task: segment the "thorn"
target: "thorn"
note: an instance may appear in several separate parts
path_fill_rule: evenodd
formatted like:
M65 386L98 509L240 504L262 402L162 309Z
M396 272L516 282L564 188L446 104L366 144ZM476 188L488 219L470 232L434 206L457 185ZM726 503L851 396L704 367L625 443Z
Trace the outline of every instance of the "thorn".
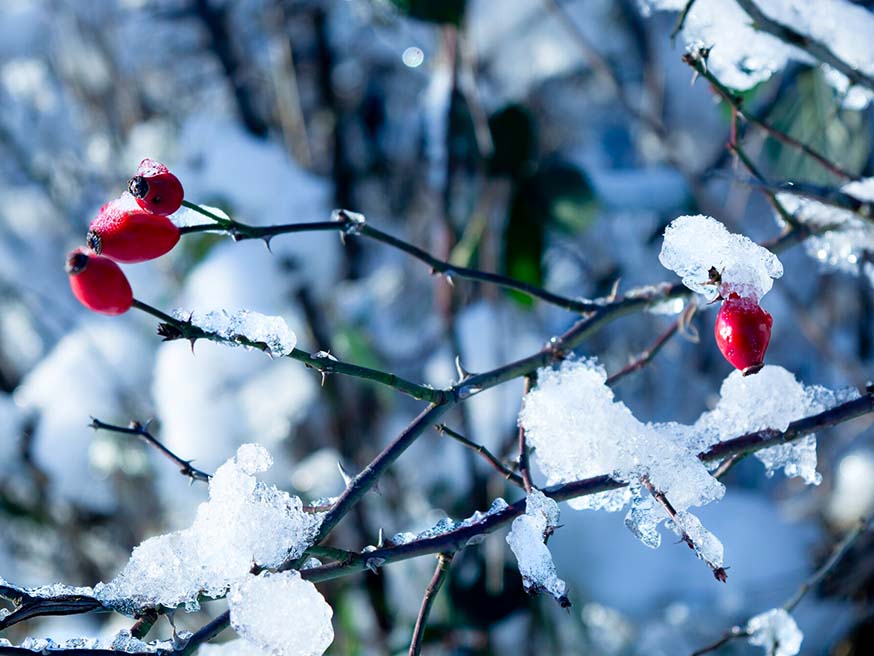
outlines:
M341 476L342 477L347 488L348 488L354 478L343 466L341 462L338 461L337 465Z
M325 384L327 379L327 375L328 375L326 371L322 371L320 372L321 378L321 385L323 388Z
M193 338L189 338L191 353L193 354L195 353L194 346L195 348L195 343L197 339L196 337L191 337Z
M341 245L345 246L346 244L345 232L341 231L339 234L339 238L341 243Z
M446 280L450 287L455 287L453 278L452 278L451 274L445 272L444 276Z
M377 547L382 549L385 545L385 539L384 532L383 528L380 528L378 534L378 540Z
M621 281L621 277L618 277L614 282L611 288L611 290L607 297L608 302L614 302L618 296L619 285Z
M273 253L271 246L272 236L268 236L263 238L263 240L267 249L267 250L270 254L274 254Z
M456 370L458 374L458 383L460 383L467 379L471 377L472 373L465 369L461 362L461 358L458 354L455 359L455 364Z

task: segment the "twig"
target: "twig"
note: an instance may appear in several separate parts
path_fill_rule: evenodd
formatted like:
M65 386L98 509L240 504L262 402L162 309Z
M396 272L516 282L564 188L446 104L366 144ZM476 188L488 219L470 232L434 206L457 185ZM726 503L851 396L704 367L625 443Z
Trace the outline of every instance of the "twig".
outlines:
M863 86L874 91L874 77L865 73L839 57L825 44L806 34L799 32L793 27L783 24L764 13L753 0L737 0L738 4L755 23L756 28L770 34L787 43L803 50L821 62L827 64L847 77L852 84Z
M317 567L301 570L301 577L314 583L330 580L368 569L375 569L388 564L430 554L457 551L478 542L479 538L504 526L526 511L526 497L484 517L478 522L467 524L442 534L423 538L399 545L382 547L361 553L344 552L339 560ZM869 393L859 398L842 404L821 413L792 422L785 432L766 429L721 442L698 455L702 461L708 462L736 455L745 456L757 451L796 440L820 429L842 423L874 411L874 394ZM559 502L622 488L629 484L605 474L543 489L544 494ZM52 612L53 599L40 599L47 604L44 612L33 612L30 616L83 613L101 608L98 601L86 597L83 601L91 601L92 607L58 613ZM199 632L195 635L217 634L230 620L227 612L211 622L209 631ZM17 588L11 588L12 593L21 596Z
M683 319L681 318L671 324L668 329L658 336L651 346L642 352L624 367L607 378L606 384L612 386L626 376L646 366L665 345L678 331Z
M180 229L180 233L185 234L200 232L224 232L238 241L260 239L269 242L275 236L299 232L328 231L338 231L345 235L366 237L401 251L428 265L433 273L492 284L521 292L562 308L579 313L590 312L599 306L594 302L575 299L552 293L537 286L502 275L473 268L455 265L448 261L437 258L420 248L362 222L352 219L346 211L340 210L337 214L339 220L331 221L283 224L268 226L253 226L219 216L187 201L185 206L212 219L214 223L189 226Z
M527 443L527 437L524 428L520 423L518 430L518 444L519 456L518 454L519 469L526 493L530 494L533 487L530 471L529 460L529 451ZM533 375L530 374L525 377L524 390L523 395L527 395L533 384Z
M524 482L522 477L512 471L507 467L487 448L469 439L450 428L445 423L441 423L434 426L438 432L447 436L479 454L499 473L507 480L520 487L524 488Z
M760 118L744 110L742 106L742 99L719 80L709 69L706 62L709 53L706 49L702 48L696 51L686 53L682 60L695 70L697 74L706 79L717 94L721 97L748 122L762 130L775 139L789 146L798 150L816 162L823 168L837 177L847 180L854 180L859 177L848 172L821 154L797 139L781 131Z
M711 570L718 581L723 582L727 582L727 574L725 568L710 561L704 557L692 538L677 520L677 512L665 494L665 493L655 487L647 476L641 476L640 481L647 489L655 500L662 506L668 516L680 532L683 540L699 557Z
M109 424L93 417L89 426L95 430L104 430L122 434L133 435L155 449L165 457L178 466L181 473L193 480L209 482L211 475L192 466L190 460L182 459L151 434L146 425L133 421L126 427Z
M448 577L452 560L454 555L452 552L438 554L437 564L432 578L425 591L414 629L408 656L419 656L421 650L424 633L430 611L438 592Z
M688 0L680 12L676 23L670 35L671 41L673 42L678 34L683 29L686 19L696 0Z
M791 614L808 592L827 576L846 554L855 542L867 528L871 520L869 518L860 520L854 525L834 547L830 556L810 577L803 582L796 593L782 605L782 609ZM693 652L690 656L698 656L715 651L724 645L736 639L750 635L746 629L740 626L733 626L716 641Z
M192 635L184 646L171 652L175 656L189 656L197 651L201 645L209 641L228 627L230 622L230 616L229 611L226 611L202 627Z
M803 224L791 213L784 206L777 197L776 193L766 188L760 189L774 209L781 217L786 224L794 228L800 228ZM728 145L729 150L738 157L748 171L752 175L761 183L767 183L766 179L739 144L736 142Z
M784 193L811 199L826 205L852 212L867 221L874 222L874 202L858 198L839 189L832 187L796 182L787 182L775 184L764 181L739 181L744 184L771 193Z
M325 353L311 354L295 347L287 356L301 362L325 375L335 373L377 382L420 400L435 402L445 402L445 392L411 382L393 374L341 361ZM164 323L159 326L159 333L167 341L185 339L193 343L199 339L234 345L241 345L268 353L270 349L266 343L254 341L243 335L237 335L232 339L201 328L190 321L177 319L135 298L132 307L158 318Z

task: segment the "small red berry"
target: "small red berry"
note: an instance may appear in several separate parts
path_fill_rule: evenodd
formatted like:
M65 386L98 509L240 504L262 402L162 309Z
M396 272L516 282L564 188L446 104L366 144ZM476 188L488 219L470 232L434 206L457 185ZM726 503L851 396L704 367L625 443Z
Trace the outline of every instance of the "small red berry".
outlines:
M103 206L98 215L91 223L87 237L87 244L95 253L104 255L120 262L129 263L141 262L156 258L170 251L178 241L180 236L178 227L165 216L145 211L138 206L129 195L125 195Z
M717 344L724 357L735 367L743 372L744 376L756 373L763 367L763 359L770 340L773 317L761 307L754 298L743 298L733 293L722 304L716 319L714 331Z
M137 203L145 210L164 215L170 215L180 208L184 195L182 184L176 176L172 174L164 164L147 158L142 160L138 168L135 176L130 179L128 187L131 194L137 199Z
M129 310L133 302L133 294L129 283L125 275L117 264L108 258L88 253L83 249L77 249L68 254L65 267L68 274L71 288L74 295L84 306L96 312L109 315L119 315Z

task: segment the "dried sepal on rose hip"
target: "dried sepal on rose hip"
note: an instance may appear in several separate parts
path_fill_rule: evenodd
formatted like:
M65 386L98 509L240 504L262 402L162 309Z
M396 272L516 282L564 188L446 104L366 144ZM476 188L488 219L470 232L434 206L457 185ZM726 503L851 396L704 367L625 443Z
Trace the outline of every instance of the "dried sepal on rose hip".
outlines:
M724 357L745 376L757 373L764 365L763 360L770 341L773 320L770 314L761 307L754 297L741 297L734 292L723 301L716 319L714 330L717 345Z
M105 257L90 253L81 248L68 253L65 266L73 294L86 308L99 313L110 315L119 315L129 310L133 302L132 290L126 276L115 262Z
M90 225L86 243L96 254L104 255L122 263L135 263L150 260L163 255L172 249L180 239L179 228L163 215L143 210L130 195L124 194L119 198L104 205Z
M141 161L135 175L129 180L128 189L139 205L145 210L159 214L166 215L172 214L179 209L184 197L184 189L178 178L163 164L154 160L146 158Z

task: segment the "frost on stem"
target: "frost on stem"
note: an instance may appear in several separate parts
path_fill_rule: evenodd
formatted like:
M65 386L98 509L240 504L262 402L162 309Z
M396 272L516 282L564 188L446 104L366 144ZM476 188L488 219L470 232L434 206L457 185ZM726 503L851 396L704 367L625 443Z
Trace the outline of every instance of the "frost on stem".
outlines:
M449 532L475 525L488 517L504 510L509 506L503 498L498 497L491 504L487 512L477 511L467 518L459 521L447 517L440 520L433 526L418 533L406 532L396 533L389 541L394 545L403 545L418 540L424 540L439 537ZM485 538L481 535L473 538L467 543L470 545ZM365 552L376 548L371 546L364 549Z
M275 656L321 656L333 642L332 609L311 582L303 580L296 570L272 574L266 572L256 576L250 575L233 587L228 597L231 625L240 636Z
M526 431L534 461L547 477L547 485L560 484L611 472L614 478L629 483L628 487L568 501L571 508L619 511L631 502L625 524L646 546L658 547L662 539L657 527L669 516L641 483L645 476L652 488L666 496L701 558L720 567L722 546L688 511L691 506L703 506L722 497L724 490L697 455L718 442L763 429L786 430L790 422L820 412L858 396L854 390L833 392L817 386L807 387L796 381L793 375L780 367L766 365L756 377L744 377L736 370L723 382L719 403L690 426L677 423L643 423L622 403L615 400L603 369L593 361L568 361L557 369L540 369L537 386L524 399L519 421ZM786 475L799 477L809 484L817 484L815 435L756 452L770 474L782 468Z
M555 598L562 607L569 607L570 603L566 595L567 589L566 583L557 576L552 556L545 543L547 539L558 526L559 510L557 503L535 488L527 497L525 514L515 519L506 540L517 559L525 590L531 593L547 592Z
M725 85L737 90L749 89L780 71L792 60L807 63L816 63L808 53L760 29L735 0L696 0L684 21L682 40L690 50L703 46L710 48L707 66ZM755 0L757 6L772 19L820 42L846 63L864 73L874 74L874 41L869 37L874 31L874 14L846 0L818 0L814 2L800 2L796 0ZM826 81L841 95L847 108L863 109L874 96L869 89L850 85L845 75L823 64ZM688 0L637 0L644 13L654 10L681 10Z
M252 343L264 344L268 353L273 356L285 356L292 352L296 344L296 337L283 318L276 316L269 316L247 310L232 312L225 310L193 313L178 309L173 313L176 318L194 325L205 331L217 334L231 344L241 344L241 337Z
M240 447L235 458L230 459L216 471L209 484L209 501L200 505L194 523L190 528L149 539L135 548L128 563L119 575L109 583L96 586L95 595L101 602L123 613L133 614L144 608L161 605L172 608L184 603L186 610L197 610L199 596L215 597L225 593L229 586L247 575L254 563L264 567L277 567L287 559L299 557L314 539L322 516L304 513L300 499L256 480L254 474L265 471L273 464L265 448L250 443Z
M803 634L790 614L782 608L777 608L752 617L744 628L750 635L748 640L750 644L763 647L767 656L794 656L800 653L800 649L803 638Z
M732 293L758 300L770 290L773 284L772 280L782 276L783 268L777 256L743 235L731 233L718 220L702 215L677 217L666 229L659 259L662 264L682 277L684 285L693 291L711 298L720 295L726 298ZM714 274L719 277L714 285Z
M767 428L784 431L793 420L822 412L831 407L858 397L858 391L851 389L833 391L817 386L806 386L796 380L793 374L779 366L765 366L757 375L745 377L737 370L726 378L720 390L720 399L714 409L702 415L693 427L702 450L717 442ZM809 435L790 443L778 445L756 452L756 456L765 466L768 477L782 468L786 476L802 478L807 484L819 484L821 477L817 471L816 435Z
M810 226L815 232L827 227L831 229L823 234L811 236L804 243L805 251L824 266L855 275L863 272L874 286L874 263L871 258L874 248L874 225L850 210L831 206L790 193L780 193L776 196L786 209L805 225ZM843 185L841 191L862 202L874 202L874 178L867 178ZM781 222L780 216L776 215L776 219Z
M109 638L83 638L79 637L58 641L48 638L40 638L26 637L18 647L41 654L69 650L112 650L116 652L160 653L167 653L172 651L179 643L175 644L173 640L156 640L146 642L132 636L126 629ZM177 636L180 643L185 641L190 637L191 632L180 632ZM0 639L0 647L13 647L12 643L4 639Z

